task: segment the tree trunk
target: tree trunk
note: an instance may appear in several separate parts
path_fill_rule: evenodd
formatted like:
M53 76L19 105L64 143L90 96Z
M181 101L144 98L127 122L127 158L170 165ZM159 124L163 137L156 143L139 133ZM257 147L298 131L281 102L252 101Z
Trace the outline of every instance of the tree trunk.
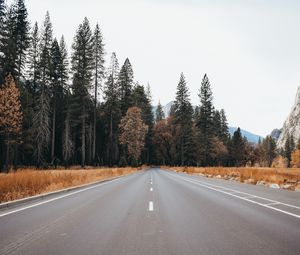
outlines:
M56 123L56 107L54 103L53 115L52 128L52 135L51 150L51 164L55 163L54 162L55 144L55 139Z
M85 129L86 131L85 124L85 106L83 106L83 110L82 123L82 133L81 131L82 139L82 145L81 149L82 155L81 162L82 160L81 165L81 167L84 168L85 166L85 146L86 148L85 143L86 143L85 138Z
M6 144L6 151L5 160L5 164L4 171L7 172L8 172L9 168L9 142L7 139Z
M93 128L93 140L92 157L93 165L95 165L96 146L96 118L97 100L97 96L98 78L98 71L97 60L96 62L96 66L95 83L95 87L94 110Z
M112 146L113 141L113 137L112 124L113 120L112 122L112 112L111 110L110 119L110 131L109 140L110 138L109 147L109 165L112 166L112 155L113 153L112 154L113 148L112 150L113 144Z
M89 130L88 134L89 138L88 145L88 161L91 166L92 162L92 148L93 144L92 125L90 124L89 126Z

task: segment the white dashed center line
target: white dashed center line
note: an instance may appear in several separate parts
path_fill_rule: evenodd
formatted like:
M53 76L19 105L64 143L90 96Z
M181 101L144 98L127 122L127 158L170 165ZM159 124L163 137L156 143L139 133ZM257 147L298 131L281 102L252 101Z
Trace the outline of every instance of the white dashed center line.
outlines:
M152 186L150 189L151 193L153 190Z
M153 211L154 210L153 201L150 201L149 204L149 211Z

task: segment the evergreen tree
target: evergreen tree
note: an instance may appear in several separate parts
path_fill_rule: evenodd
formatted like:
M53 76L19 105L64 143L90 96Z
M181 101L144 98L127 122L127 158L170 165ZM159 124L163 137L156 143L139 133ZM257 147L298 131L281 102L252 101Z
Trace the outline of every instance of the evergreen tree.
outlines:
M229 138L230 138L229 127L228 128L227 118L225 112L224 108L223 110L222 108L220 112L221 118L221 126L220 135L221 135L220 137L224 144L226 144L227 143Z
M35 100L36 94L38 91L38 83L40 80L39 58L39 47L40 41L38 23L36 22L32 30L30 38L30 44L27 56L27 78L30 85L30 91L33 96L33 100ZM34 102L33 105L34 107Z
M40 43L40 59L39 66L41 74L41 82L42 90L48 92L50 86L51 80L50 74L51 62L51 50L53 38L53 33L52 24L50 18L49 12L47 11L44 22L42 30L41 38Z
M65 42L63 35L60 40L59 47L61 57L59 67L59 76L60 86L64 92L63 94L64 98L63 100L64 104L62 109L64 116L63 124L62 139L62 156L65 168L67 168L72 155L73 154L74 146L71 133L71 102L70 104L71 99L71 95L69 86L68 81L69 77L68 72L69 74L69 65L67 48Z
M276 156L276 143L274 140L271 136L267 136L262 142L261 144L262 148L262 156L264 157L264 161L265 161L267 166L270 167L271 167L272 163Z
M133 74L133 70L130 62L128 58L127 57L120 71L119 75L119 79L120 99L120 105L122 116L124 116L129 108L133 105L132 93L133 83L133 78L134 80Z
M24 0L15 0L14 7L15 16L15 20L16 24L15 25L14 38L16 54L17 59L16 60L16 65L17 81L19 82L20 78L22 75L22 71L25 65L26 61L26 51L28 48L30 41L29 32L30 28L29 26L28 15Z
M285 144L284 149L284 155L287 159L288 161L288 167L290 167L291 157L293 151L295 146L293 138L293 136L288 134Z
M205 74L202 82L199 95L201 104L200 107L199 119L197 120L196 125L199 129L200 133L199 138L200 151L199 152L200 157L200 161L202 161L202 165L209 165L211 161L210 156L212 148L212 140L214 136L214 130L213 115L214 111L213 102L212 103L213 98L209 80L206 74Z
M195 160L195 152L194 150L195 146L193 142L193 132L192 130L193 124L192 120L193 116L193 109L189 97L189 93L183 73L182 72L179 83L177 87L176 98L174 105L175 110L174 121L177 131L178 141L176 147L179 152L178 159L178 163L183 166L184 165L189 165L194 164Z
M55 158L55 145L57 129L57 120L59 114L60 116L62 112L62 108L60 109L59 110L59 106L63 100L63 89L62 84L60 80L62 62L62 58L61 53L58 42L57 43L56 37L53 41L50 53L50 67L51 89L51 98L52 120L52 125L51 152L51 164L54 164Z
M59 47L61 60L59 64L59 78L61 87L65 88L66 90L68 89L67 85L69 78L69 65L68 54L66 44L64 38L64 36L62 36L60 40Z
M35 155L36 163L37 167L41 167L47 160L48 146L50 139L51 130L50 125L51 125L50 118L50 101L51 71L51 58L52 36L52 25L50 19L49 13L47 11L45 18L42 31L39 48L39 53L40 53L38 66L39 70L40 79L36 102L34 115L33 119L33 123L35 144Z
M73 45L72 46L73 51L72 58L72 68L73 78L72 89L74 97L74 101L77 106L76 116L80 121L78 128L80 128L81 137L80 141L81 145L81 167L84 168L86 161L86 123L88 119L88 112L90 104L90 96L89 91L92 87L93 69L94 65L93 52L93 38L88 19L86 17L81 25L80 24L75 36Z
M93 138L92 159L95 164L96 156L96 123L97 121L96 116L97 106L98 90L99 84L101 81L103 77L104 73L104 48L103 37L98 24L97 23L94 33L93 55L94 59L94 74L95 78L94 91L94 105L93 126Z
M246 147L244 138L242 136L240 128L238 128L234 133L234 134L231 141L230 151L230 155L232 160L232 164L237 167L242 166L246 163L246 150L245 152Z
M140 85L137 83L134 88L132 94L134 105L141 109L142 113L142 118L144 122L148 127L148 132L146 136L145 143L145 147L144 152L142 156L142 159L144 163L150 164L153 156L152 138L153 134L154 120L154 116L153 114L151 102L149 97L149 93L146 92L144 86Z
M0 53L1 51L0 58L0 68L2 72L1 73L1 80L10 73L14 76L16 76L17 65L16 64L17 55L15 39L16 16L15 13L13 6L9 6L7 10L3 19L3 23L1 24L0 37Z
M120 120L121 115L120 111L119 92L118 85L119 67L118 60L115 53L112 53L111 59L110 66L107 73L107 79L104 88L104 106L107 124L107 131L106 133L108 137L107 146L107 156L108 164L111 166L117 162L118 156L118 145L117 141L118 135L117 131Z
M220 133L222 132L221 127L222 126L221 121L221 115L219 110L215 110L213 114L213 124L214 134L216 137L221 138L222 134Z
M163 111L162 105L161 105L160 101L159 101L156 111L156 122L158 122L164 119L165 119L165 115Z

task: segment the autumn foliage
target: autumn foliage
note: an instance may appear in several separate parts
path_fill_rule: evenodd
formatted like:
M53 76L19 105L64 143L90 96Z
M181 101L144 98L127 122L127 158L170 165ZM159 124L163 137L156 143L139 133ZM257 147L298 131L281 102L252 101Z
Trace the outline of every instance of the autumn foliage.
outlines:
M125 175L135 172L140 169L126 167L128 168L103 168L99 169L77 170L37 170L27 169L5 174L0 174L0 203L13 200L48 192L85 184L98 181L104 179Z
M300 149L298 149L294 151L291 155L291 166L295 168L300 168Z
M148 126L144 124L143 120L142 122L141 112L140 108L136 107L132 107L130 108L129 108L125 116L123 117L119 126L121 132L120 133L120 142L121 144L126 146L128 151L128 155L134 160L137 161L139 158L144 147L145 141L145 137L147 133L148 129Z
M16 85L13 77L9 74L5 79L5 83L0 89L0 128L1 132L5 134L6 143L12 139L17 137L21 133L22 125L22 116L20 98L20 93Z

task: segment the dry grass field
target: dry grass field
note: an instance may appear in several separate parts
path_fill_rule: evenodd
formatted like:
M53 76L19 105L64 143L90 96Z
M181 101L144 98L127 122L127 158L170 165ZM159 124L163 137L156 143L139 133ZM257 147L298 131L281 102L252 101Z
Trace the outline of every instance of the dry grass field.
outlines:
M41 170L25 169L5 174L0 174L0 203L35 195L58 190L75 186L89 183L108 178L129 174L135 172L140 169L134 168L101 168L97 169L77 170Z
M195 167L165 167L166 169L170 169L179 172L184 172L190 174L200 175L204 175L208 177L214 177L218 176L219 178L228 179L234 180L251 184L256 184L259 182L264 182L267 184L277 184L281 186L288 185L286 189L291 189L300 188L300 169L286 168L255 168L243 167L239 168L211 167L207 168Z

